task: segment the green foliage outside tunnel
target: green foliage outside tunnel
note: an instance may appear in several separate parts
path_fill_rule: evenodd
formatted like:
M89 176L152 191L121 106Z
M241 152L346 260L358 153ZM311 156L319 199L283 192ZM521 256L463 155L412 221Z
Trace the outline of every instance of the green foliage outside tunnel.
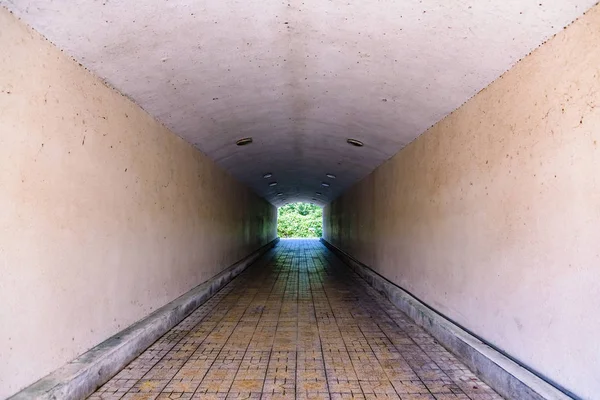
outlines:
M308 203L292 203L278 208L278 236L282 238L299 238L322 237L322 208L316 205Z

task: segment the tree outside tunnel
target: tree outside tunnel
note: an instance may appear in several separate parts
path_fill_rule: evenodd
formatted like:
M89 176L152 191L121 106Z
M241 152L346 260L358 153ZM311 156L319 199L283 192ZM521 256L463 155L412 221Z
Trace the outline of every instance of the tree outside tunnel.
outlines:
M283 206L278 209L278 225L277 223L278 236L282 238L299 238L322 237L322 208L314 204L298 202L300 203L291 203Z

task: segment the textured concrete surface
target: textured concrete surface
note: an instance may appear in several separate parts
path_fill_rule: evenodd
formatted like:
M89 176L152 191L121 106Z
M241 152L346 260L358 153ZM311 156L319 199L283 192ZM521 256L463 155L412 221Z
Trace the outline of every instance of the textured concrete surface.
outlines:
M600 276L598 270L600 231L600 184L597 177L600 166L600 47L600 7L594 7L586 15L541 47L506 74L412 143L325 209L324 238L440 312L560 386L584 399L596 399L600 391L600 319L594 317L600 307Z
M206 157L162 126L125 97L110 89L5 10L0 9L0 212L0 399L13 394L203 282L275 238L276 209L235 180Z
M41 400L48 399L74 400L86 398L101 385L105 383L162 336L189 315L275 245L279 239L277 239L236 263L214 277L173 301L157 310L147 317L110 338L42 379L24 390L11 397L10 400L27 400L34 399Z
M315 0L291 1L267 0L176 0L96 1L0 0L28 23L165 124L274 204L314 198L320 205L328 202L484 87L544 41L591 7L597 0L471 0L372 1L342 2ZM234 140L253 135L255 143L242 149L235 146ZM366 142L362 149L352 148L344 141L350 136ZM338 175L329 188L320 187L327 173ZM262 176L270 171L279 185L273 189ZM315 198L316 190L324 194Z
M152 346L91 396L89 400L144 399L317 399L498 400L502 399L420 328L346 267L317 240L282 240L275 250L245 272Z
M484 381L505 398L509 399L530 400L568 400L572 398L494 349L433 310L413 296L345 253L321 238L322 243L331 250L377 291L382 294L407 315L418 325L422 327L441 344L452 352Z

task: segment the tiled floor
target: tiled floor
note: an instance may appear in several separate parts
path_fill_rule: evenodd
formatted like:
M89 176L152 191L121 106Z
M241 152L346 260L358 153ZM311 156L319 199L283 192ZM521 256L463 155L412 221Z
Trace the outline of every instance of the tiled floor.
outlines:
M454 399L491 400L501 398L420 328L348 269L317 240L282 240L278 246L179 324L89 398L96 399L361 399L446 400Z

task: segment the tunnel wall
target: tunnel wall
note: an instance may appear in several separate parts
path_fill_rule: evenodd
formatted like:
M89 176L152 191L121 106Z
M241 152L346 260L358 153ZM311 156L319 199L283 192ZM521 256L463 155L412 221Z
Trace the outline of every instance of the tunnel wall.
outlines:
M45 375L71 359L196 286L276 237L276 209L230 177L206 157L177 137L126 98L108 87L0 6L0 273L0 398L4 398Z
M600 392L600 317L600 134L600 8L595 8L516 65L510 71L429 130L324 209L324 238L408 291L438 311L578 396L593 400Z

